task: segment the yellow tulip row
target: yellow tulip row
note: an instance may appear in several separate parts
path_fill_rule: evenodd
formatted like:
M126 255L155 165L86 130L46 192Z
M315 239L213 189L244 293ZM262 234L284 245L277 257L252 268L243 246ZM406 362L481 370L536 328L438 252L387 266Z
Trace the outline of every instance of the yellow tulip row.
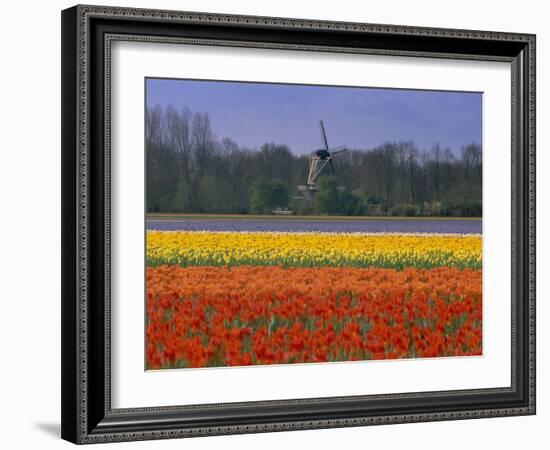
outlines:
M183 266L281 265L291 267L342 266L363 267L389 267L401 269L407 267L428 268L442 266L452 266L460 268L481 268L482 254L482 239L480 235L434 234L332 233L250 232L229 232L147 231L147 262L151 267L166 264L177 264Z

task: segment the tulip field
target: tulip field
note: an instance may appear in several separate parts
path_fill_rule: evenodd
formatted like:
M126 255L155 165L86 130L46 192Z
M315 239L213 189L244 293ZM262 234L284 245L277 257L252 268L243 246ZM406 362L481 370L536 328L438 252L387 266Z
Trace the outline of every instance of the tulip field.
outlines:
M147 230L146 267L146 363L148 369L255 365L478 355L482 354L482 239L481 234L241 231L169 231Z

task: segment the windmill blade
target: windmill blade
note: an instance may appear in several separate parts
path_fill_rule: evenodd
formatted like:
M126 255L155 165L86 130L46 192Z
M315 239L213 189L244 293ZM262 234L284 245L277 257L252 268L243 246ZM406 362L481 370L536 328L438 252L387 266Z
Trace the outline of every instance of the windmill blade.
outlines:
M331 158L328 159L332 172L332 174L335 175L335 169Z
M327 151L329 151L328 141L327 140L324 125L322 119L320 122L321 134L323 142Z
M344 146L340 146L330 150L331 155L333 155L341 153L348 151L348 150L344 144Z

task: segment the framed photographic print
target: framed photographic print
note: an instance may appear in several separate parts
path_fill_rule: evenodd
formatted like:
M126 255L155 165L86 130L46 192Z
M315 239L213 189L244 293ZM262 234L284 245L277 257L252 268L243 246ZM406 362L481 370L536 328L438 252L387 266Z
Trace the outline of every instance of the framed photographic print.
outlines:
M91 6L76 6L62 12L62 437L76 444L535 414L535 35Z

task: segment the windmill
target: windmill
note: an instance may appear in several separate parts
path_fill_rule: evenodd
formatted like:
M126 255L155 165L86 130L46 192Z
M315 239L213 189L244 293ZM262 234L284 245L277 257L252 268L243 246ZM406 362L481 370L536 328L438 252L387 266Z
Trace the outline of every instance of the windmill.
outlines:
M324 148L319 149L312 152L309 157L309 168L307 181L305 185L297 186L307 199L312 200L317 191L316 180L326 166L328 165L333 176L336 172L332 160L337 155L348 150L343 146L333 148L329 148L323 121L321 119L320 123L321 137Z

